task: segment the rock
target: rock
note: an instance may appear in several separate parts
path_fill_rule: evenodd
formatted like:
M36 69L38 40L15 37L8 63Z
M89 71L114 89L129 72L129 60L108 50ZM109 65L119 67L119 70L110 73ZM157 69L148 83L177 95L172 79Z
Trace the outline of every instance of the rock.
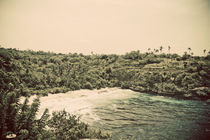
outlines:
M207 93L203 91L199 90L195 92L197 93L196 94L199 96L207 96Z
M193 96L191 95L193 94L184 94L184 97L188 98Z
M192 93L196 95L196 96L203 97L207 97L209 93L209 89L210 90L208 87L199 87L195 88L189 91Z
M192 91L203 90L204 90L208 87L199 87L192 89Z
M145 88L141 86L135 86L137 87L132 87L129 89L136 91L145 91Z
M16 138L16 134L9 134L5 137L8 139L11 139Z

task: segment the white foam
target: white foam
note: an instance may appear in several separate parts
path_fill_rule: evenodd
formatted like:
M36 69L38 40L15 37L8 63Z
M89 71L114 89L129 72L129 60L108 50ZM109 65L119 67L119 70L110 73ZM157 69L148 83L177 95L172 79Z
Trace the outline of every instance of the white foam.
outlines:
M130 90L124 90L117 88L102 88L104 89L96 90L83 90L85 89L74 91L70 91L66 93L52 94L48 94L48 96L42 97L40 99L40 106L39 111L36 118L40 118L46 107L47 108L49 109L50 114L54 111L66 110L68 112L75 115L80 116L82 121L84 121L88 123L92 123L94 121L100 120L99 116L96 115L93 110L95 108L105 104L109 105L110 102L110 105L112 101L117 99L118 100L132 97L133 96L137 95L136 93ZM32 103L32 101L35 97L36 96L32 96L30 99L30 103Z

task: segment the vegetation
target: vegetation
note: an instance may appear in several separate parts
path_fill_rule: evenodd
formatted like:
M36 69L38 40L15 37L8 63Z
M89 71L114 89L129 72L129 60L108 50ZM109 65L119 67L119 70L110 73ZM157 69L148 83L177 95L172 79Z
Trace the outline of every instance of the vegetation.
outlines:
M49 93L55 93L66 92L70 90L87 89L98 89L106 87L118 87L127 88L143 92L149 92L163 95L178 96L183 98L198 99L209 99L210 75L210 54L206 54L206 50L204 50L204 56L192 56L192 52L191 48L188 48L189 53L185 52L183 56L169 53L171 48L172 47L168 46L168 54L162 53L164 48L161 46L158 51L152 52L150 48L148 53L141 53L138 51L133 51L124 55L100 55L94 54L90 55L76 54L78 53L70 54L58 54L50 52L44 52L40 51L36 52L31 50L25 51L21 51L14 49L8 49L0 48L0 87L3 91L8 90L21 89L20 95L25 96L29 96L33 94L42 95L46 95Z
M191 48L181 56L170 53L171 46L168 46L168 54L163 53L163 49L162 45L159 49L155 49L153 53L149 47L147 54L139 51L134 51L121 55L117 55L113 54L109 55L104 54L100 55L96 54L86 55L74 53L64 54L40 51L36 52L31 50L23 51L11 49L0 48L0 87L1 91L0 96L0 110L1 116L0 139L5 139L10 133L15 134L17 138L22 139L74 139L90 137L99 138L106 138L110 136L89 129L87 125L79 121L80 120L64 111L54 113L50 119L47 109L39 120L35 118L39 105L39 99L35 99L33 104L27 105L28 101L27 98L23 104L19 103L19 96L29 96L35 94L45 96L49 93L55 93L66 92L70 90L87 89L98 89L106 87L120 87L137 91L177 97L188 99L205 100L210 99L210 54L204 50L204 56L193 56Z
M48 109L45 110L42 116L38 119L36 118L36 114L40 105L39 98L36 98L31 105L28 105L28 99L27 97L23 103L19 102L20 91L16 91L12 92L1 92L0 101L1 101L0 112L0 139L2 140L12 138L24 140L27 139L45 139L54 140L58 139L64 140L69 139L74 140L82 138L96 138L103 139L111 137L109 134L103 133L100 131L95 131L89 128L87 124L80 122L79 118L73 115L71 115L65 111L53 112L52 116L51 118L48 112Z

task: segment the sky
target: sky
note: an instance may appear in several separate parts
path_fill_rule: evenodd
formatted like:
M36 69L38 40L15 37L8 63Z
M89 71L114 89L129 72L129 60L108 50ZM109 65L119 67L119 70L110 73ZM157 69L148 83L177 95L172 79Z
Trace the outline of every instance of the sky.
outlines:
M190 47L195 55L202 55L204 49L210 52L210 0L0 0L0 46L7 48L16 48L22 50L36 50L49 51L59 53L76 53L91 54L91 52L98 54L123 54L135 50L139 50L144 53L149 48L154 49L163 46L163 50L167 51L168 46L171 46L171 52L181 54Z

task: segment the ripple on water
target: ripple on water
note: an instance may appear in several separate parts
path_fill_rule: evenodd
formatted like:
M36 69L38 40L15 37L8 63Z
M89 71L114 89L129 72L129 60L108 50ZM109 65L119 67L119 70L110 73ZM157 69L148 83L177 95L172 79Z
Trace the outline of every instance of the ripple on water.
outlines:
M113 131L113 139L117 139L121 136L128 137L133 137L136 139L148 139L152 138L157 139L192 139L197 137L206 138L210 127L209 115L210 107L206 103L198 101L194 101L178 100L168 97L148 95L149 94L139 94L139 96L132 97L124 99L119 101L115 100L113 104L110 103L108 107L107 105L97 108L94 110L99 117L103 118L96 126L103 129Z
M119 89L113 88L115 89L89 90L85 90L70 92L66 94L50 95L41 99L41 103L40 110L42 111L46 108L50 108L51 111L56 110L60 110L64 109L72 113L76 113L77 115L81 115L82 120L86 121L86 122L91 124L92 127L111 131L113 134L113 139L119 139L119 137L132 137L136 139L178 139L180 140L198 138L205 139L209 133L210 127L210 105L205 102L199 101L193 101L177 100L169 97L157 96L141 93L134 92L130 90L125 90Z

